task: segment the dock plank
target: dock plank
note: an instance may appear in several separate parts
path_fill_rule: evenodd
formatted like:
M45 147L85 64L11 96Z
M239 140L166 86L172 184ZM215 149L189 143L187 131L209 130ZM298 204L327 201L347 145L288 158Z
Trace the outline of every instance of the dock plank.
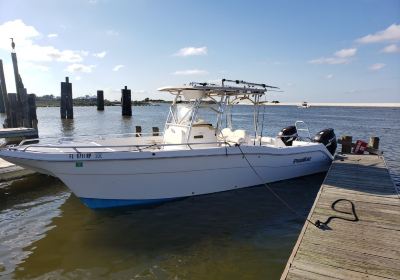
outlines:
M391 179L383 157L372 155L348 155L345 159L334 161L323 183L308 217L313 223L317 220L325 221L329 216L338 216L352 219L353 215L340 213L331 208L333 202L339 199L348 199L354 203L359 221L353 222L334 218L329 224L329 229L323 230L316 227L309 222L305 223L283 273L281 279L400 279L400 198ZM343 201L336 204L336 210L349 212L352 204Z
M8 181L25 177L30 175L35 174L35 171L18 166L8 162L2 159L0 159L0 182Z

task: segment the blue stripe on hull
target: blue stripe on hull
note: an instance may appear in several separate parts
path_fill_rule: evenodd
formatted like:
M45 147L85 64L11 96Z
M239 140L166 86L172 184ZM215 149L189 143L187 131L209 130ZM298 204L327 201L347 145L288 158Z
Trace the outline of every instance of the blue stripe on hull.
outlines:
M106 199L88 198L84 198L80 197L80 200L88 207L93 209L106 208L118 207L129 206L148 206L155 205L170 201L179 199L180 198L176 198L154 199L136 199L138 200L132 199Z

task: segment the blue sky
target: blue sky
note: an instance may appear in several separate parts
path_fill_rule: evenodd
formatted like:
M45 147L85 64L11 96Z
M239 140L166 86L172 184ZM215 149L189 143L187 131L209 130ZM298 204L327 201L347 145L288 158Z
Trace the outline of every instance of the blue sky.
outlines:
M73 96L94 95L97 89L104 89L106 99L119 99L121 88L126 85L133 90L133 99L154 98L168 98L164 93L156 93L157 87L186 83L192 81L213 81L223 78L239 79L276 85L283 89L284 93L271 93L270 99L292 102L306 100L310 102L400 102L400 0L373 1L369 0L349 1L176 1L149 0L115 1L108 0L56 1L36 0L32 1L0 0L0 57L5 65L8 92L15 92L10 57L10 36L15 37L22 78L29 92L39 95L49 94L60 95L60 82L68 75L73 83Z

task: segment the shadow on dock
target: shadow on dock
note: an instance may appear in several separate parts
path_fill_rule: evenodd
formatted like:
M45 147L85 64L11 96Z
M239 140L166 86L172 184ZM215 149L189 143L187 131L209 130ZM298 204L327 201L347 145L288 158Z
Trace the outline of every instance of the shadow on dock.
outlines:
M332 187L341 188L357 192L366 193L377 195L396 195L396 192L388 171L386 167L380 162L368 162L362 165L361 166L357 160L355 162L347 161L340 165L333 165L330 172L338 176L328 176L323 183L328 187Z

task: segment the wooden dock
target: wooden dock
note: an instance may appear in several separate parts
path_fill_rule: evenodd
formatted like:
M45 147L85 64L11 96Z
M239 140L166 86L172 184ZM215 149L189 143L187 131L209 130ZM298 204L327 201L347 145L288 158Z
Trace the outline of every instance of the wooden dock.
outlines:
M345 199L350 201L341 201L336 204L336 209L340 211L351 212L351 201L354 205L359 221L350 221L334 218L328 225L329 229L321 230L309 222L305 223L281 278L280 279L400 279L400 197L391 179L383 157L372 155L346 155L344 159L334 161L317 196L308 217L313 223L317 220L324 221L331 216L338 216L353 220L355 215L342 213L331 209L332 203L339 199Z
M1 128L0 131L0 138L28 138L37 137L37 133L38 134L36 129L32 128L18 127L20 128Z
M18 166L8 162L2 159L0 159L0 183L3 182L22 178L36 173L35 171Z

